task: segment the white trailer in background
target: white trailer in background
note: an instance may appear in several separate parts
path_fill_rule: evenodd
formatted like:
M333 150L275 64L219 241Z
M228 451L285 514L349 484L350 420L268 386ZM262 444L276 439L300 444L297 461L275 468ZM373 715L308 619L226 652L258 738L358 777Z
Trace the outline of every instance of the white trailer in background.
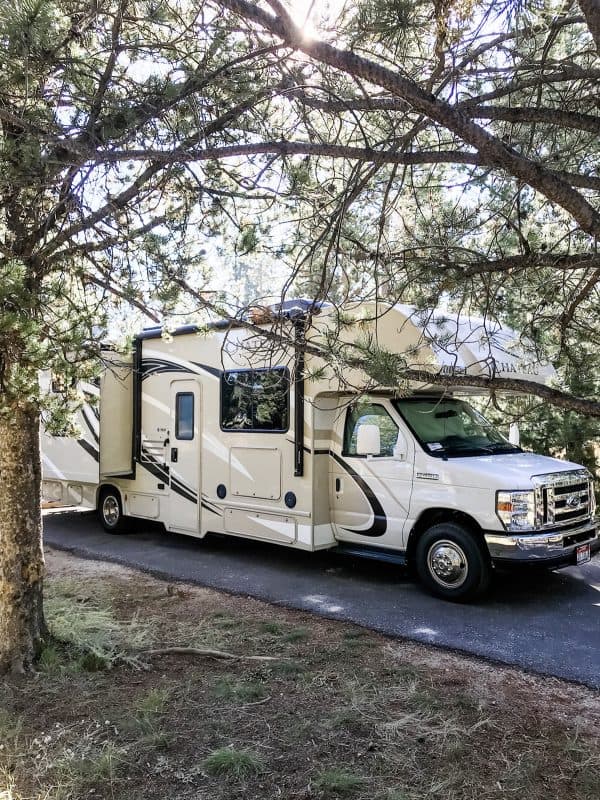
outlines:
M514 332L499 328L491 337L480 320L446 314L421 315L407 306L393 306L370 322L371 307L347 309L341 327L334 308L322 307L319 314L307 301L290 301L273 309L265 331L275 323L297 346L267 348L248 327L218 321L208 330L187 326L164 335L160 328L146 329L135 338L131 359L110 355L100 383L99 428L92 408L81 409L81 439L65 441L43 436L45 495L97 508L107 531L127 530L129 516L160 521L167 530L201 538L210 532L254 538L304 550L332 548L359 555L414 565L422 581L432 592L448 599L467 599L485 590L494 566L519 564L554 568L584 562L599 548L592 478L586 469L576 464L524 452L501 436L461 396L426 384L413 386L407 397L393 388L373 385L361 371L346 372L342 383L331 368L302 345L320 343L333 329L348 346L367 339L381 350L404 354L411 366L452 376L502 375L545 382L553 373L517 342Z

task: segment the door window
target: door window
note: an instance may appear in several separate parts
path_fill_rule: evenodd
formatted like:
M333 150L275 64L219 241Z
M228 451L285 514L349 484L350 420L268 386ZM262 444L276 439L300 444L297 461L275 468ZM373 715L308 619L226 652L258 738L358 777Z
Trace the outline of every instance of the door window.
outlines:
M176 397L175 430L175 438L179 440L192 440L194 436L194 395L189 391L184 393L177 393Z
M347 410L344 437L344 448L343 455L350 456L357 456L356 448L358 429L361 424L373 424L379 426L381 446L379 456L392 456L394 447L397 441L398 433L398 427L383 405L372 403L362 403L353 406Z

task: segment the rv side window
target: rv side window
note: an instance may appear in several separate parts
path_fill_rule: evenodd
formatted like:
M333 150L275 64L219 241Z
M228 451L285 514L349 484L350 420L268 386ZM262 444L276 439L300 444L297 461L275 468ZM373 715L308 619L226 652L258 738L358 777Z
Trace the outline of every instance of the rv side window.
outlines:
M193 393L176 393L176 400L175 429L175 438L181 440L192 440L194 437L194 397Z
M221 429L233 431L278 432L287 431L289 414L289 375L286 367L272 369L228 371L223 374L221 381Z
M359 426L365 424L373 424L379 426L381 446L379 456L392 456L394 447L397 441L398 433L398 427L384 407L378 404L361 403L349 408L347 412L345 425L343 454L347 456L356 456L357 435Z

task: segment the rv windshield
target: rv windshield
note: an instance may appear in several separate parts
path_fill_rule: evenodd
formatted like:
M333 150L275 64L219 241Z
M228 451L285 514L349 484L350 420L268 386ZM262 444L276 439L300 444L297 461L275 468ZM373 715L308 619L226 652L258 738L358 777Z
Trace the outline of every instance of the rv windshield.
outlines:
M522 452L521 449L511 444L478 412L464 401L452 398L424 397L420 398L407 398L395 400L394 405L407 423L426 451L434 456L443 457L471 456L504 453Z

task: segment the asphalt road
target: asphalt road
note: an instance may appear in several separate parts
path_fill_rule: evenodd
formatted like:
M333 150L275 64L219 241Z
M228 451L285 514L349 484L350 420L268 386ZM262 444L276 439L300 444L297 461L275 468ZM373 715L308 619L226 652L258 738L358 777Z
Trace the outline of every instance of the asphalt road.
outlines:
M387 634L450 648L600 688L600 555L584 566L541 575L498 575L489 597L477 604L457 605L435 599L424 592L416 581L395 566L327 553L312 554L230 537L209 537L203 541L164 533L160 527L138 523L136 532L117 536L104 533L93 513L69 512L51 513L45 517L45 541L49 545L87 557L112 561L163 577L195 583L339 619L348 620Z

